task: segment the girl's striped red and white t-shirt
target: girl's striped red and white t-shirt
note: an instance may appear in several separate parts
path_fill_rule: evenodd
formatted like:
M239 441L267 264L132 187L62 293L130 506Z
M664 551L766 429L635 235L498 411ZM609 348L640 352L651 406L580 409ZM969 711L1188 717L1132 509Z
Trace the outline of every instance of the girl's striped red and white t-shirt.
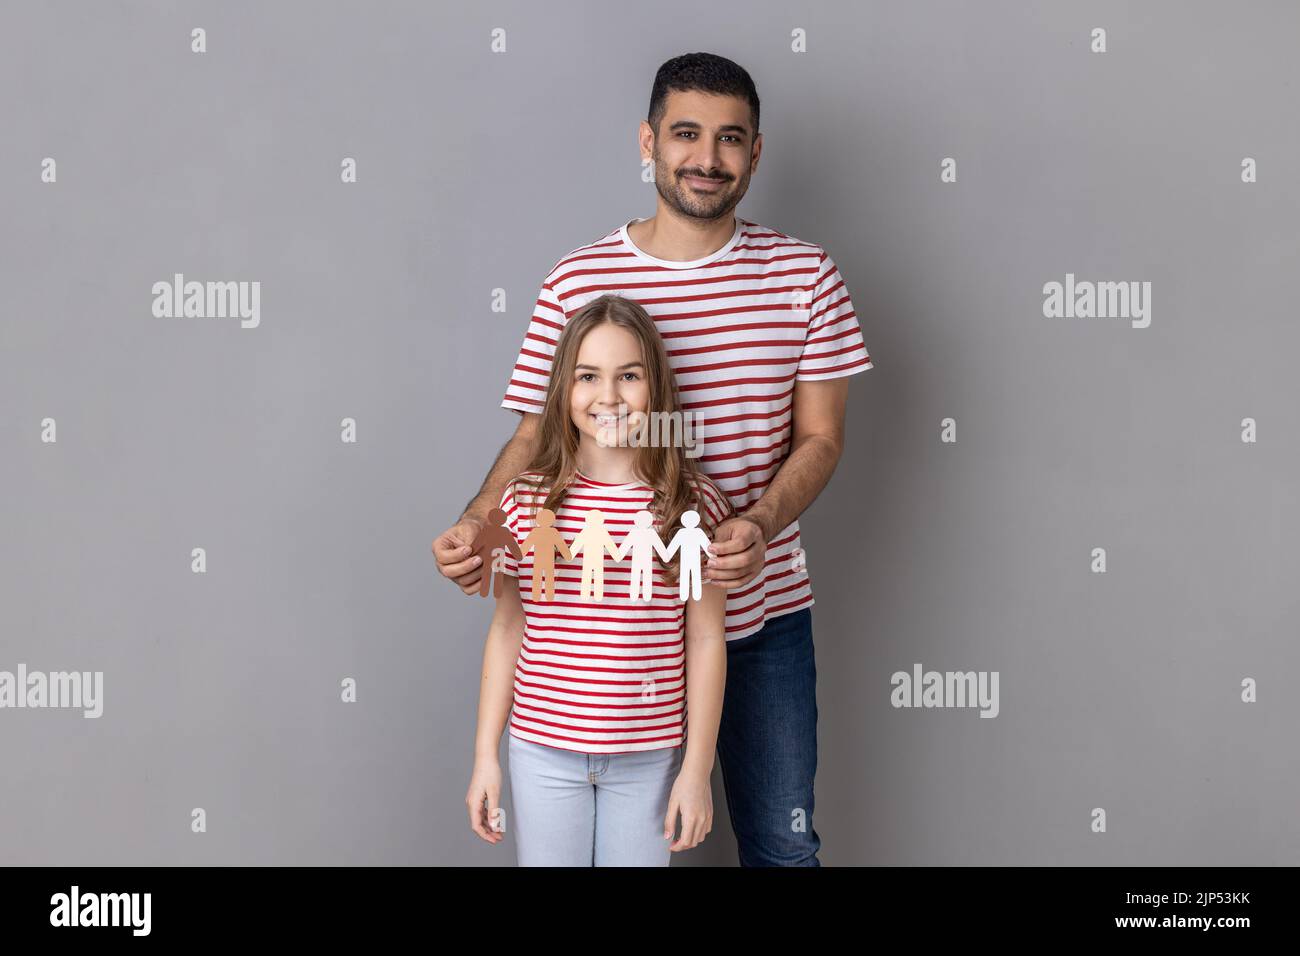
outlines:
M651 258L631 242L626 225L565 255L545 278L501 406L523 412L542 412L556 343L568 317L587 302L609 292L634 299L654 318L673 366L683 409L694 413L703 447L695 464L724 490L740 514L760 498L791 449L794 382L832 379L873 368L848 291L833 260L822 247L738 218L732 239L713 254L687 263ZM769 618L811 607L814 602L800 539L797 520L776 534L768 544L763 572L745 587L728 592L726 636L731 641L756 633Z
M579 752L618 753L681 746L686 733L685 628L686 603L680 599L678 586L669 584L656 556L652 557L652 599L644 601L630 597L632 557L616 562L607 551L603 556L603 597L580 598L582 553L567 560L555 552L555 593L552 601L532 599L534 555L531 549L519 560L505 552L502 570L517 579L525 617L525 629L515 674L510 733L524 740ZM650 510L654 489L639 483L616 485L594 481L579 473L555 511L555 527L570 548L591 509L602 511L604 525L617 546L621 546L638 510ZM548 489L517 479L508 484L499 505L506 514L506 525L521 545L534 527L535 508L543 507ZM698 490L703 524L712 527L722 520L726 507L723 492L706 478ZM656 515L653 527L662 538L662 527Z

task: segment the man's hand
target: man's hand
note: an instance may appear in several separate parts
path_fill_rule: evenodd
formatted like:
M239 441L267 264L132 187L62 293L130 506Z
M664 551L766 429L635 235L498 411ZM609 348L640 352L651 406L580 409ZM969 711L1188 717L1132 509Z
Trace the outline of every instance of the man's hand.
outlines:
M471 551L472 544L486 523L482 520L471 516L463 516L458 523L437 537L432 544L432 550L438 563L438 570L445 577L452 580L468 595L479 591L482 571L480 558Z
M755 519L739 516L722 521L715 530L713 540L707 550L711 556L706 565L704 580L730 591L744 586L753 580L763 570L767 543L764 530Z
M541 416L536 413L522 413L514 434L502 449L477 496L465 508L465 512L456 524L436 538L432 547L441 574L458 585L466 595L480 590L482 573L481 560L470 551L477 534L486 526L486 515L503 498L503 493L511 478L523 471L534 456Z

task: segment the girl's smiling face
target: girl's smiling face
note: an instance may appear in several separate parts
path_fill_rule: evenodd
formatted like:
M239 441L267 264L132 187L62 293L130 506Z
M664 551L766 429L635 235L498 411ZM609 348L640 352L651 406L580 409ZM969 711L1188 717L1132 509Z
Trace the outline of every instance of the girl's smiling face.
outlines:
M570 395L571 418L579 432L581 445L611 447L617 445L618 428L628 428L627 416L633 412L646 413L649 399L649 389L639 342L631 332L610 322L603 322L590 330L580 343Z

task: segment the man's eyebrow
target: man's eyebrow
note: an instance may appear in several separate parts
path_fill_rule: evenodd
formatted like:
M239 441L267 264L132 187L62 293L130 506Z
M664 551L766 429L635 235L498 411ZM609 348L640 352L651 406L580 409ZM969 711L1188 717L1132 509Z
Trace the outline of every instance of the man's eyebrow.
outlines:
M635 361L619 366L617 370L630 369L628 368L639 367L644 368L643 362ZM595 371L601 370L596 366L579 363L574 367L577 369L589 369Z
M695 121L683 119L672 123L669 128L670 132L680 129L690 129L695 130L702 129L702 125ZM733 124L729 124L718 127L718 132L733 132L748 136L749 131L746 127Z

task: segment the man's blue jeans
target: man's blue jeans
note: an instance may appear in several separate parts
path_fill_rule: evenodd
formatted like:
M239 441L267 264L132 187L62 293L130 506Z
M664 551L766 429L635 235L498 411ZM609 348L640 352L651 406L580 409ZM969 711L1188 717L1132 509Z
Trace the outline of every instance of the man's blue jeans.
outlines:
M817 760L816 727L817 719L816 684L811 607L770 619L758 633L728 643L726 686L718 740L718 753L732 827L738 843L741 866L818 866L820 840L812 825L814 804L813 786Z

